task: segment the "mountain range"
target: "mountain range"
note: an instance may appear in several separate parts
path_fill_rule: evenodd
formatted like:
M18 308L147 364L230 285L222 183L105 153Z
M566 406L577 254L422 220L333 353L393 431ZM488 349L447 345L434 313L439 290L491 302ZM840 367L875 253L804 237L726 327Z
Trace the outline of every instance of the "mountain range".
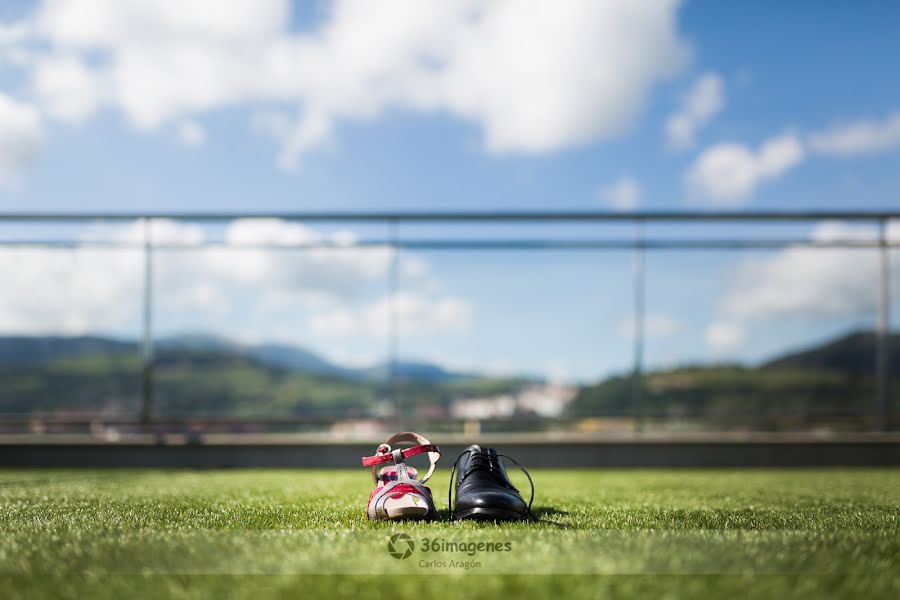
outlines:
M393 366L386 361L368 367L358 368L339 365L314 352L298 346L268 343L256 345L242 344L226 338L205 334L186 334L161 338L154 343L158 358L164 360L168 354L179 353L210 354L246 358L269 367L317 375L324 375L363 381L385 379ZM123 356L141 352L139 344L135 341L89 335L85 336L0 336L0 367L32 367L54 361L89 356ZM443 382L471 378L476 374L450 371L438 365L420 361L399 360L392 368L397 378L433 382Z
M361 368L339 365L310 350L298 346L268 343L256 345L242 344L226 338L205 334L186 334L161 338L155 342L155 348L158 355L176 352L210 353L243 357L271 367L313 374L364 380L384 378L392 366L387 361ZM140 352L139 342L91 335L79 336L0 336L0 367L17 367L34 366L61 359L87 356L121 356ZM761 363L758 368L765 369L796 368L818 368L838 371L849 374L870 375L875 372L876 333L868 331L855 331L828 341L788 352ZM397 376L408 379L431 381L449 381L474 377L479 374L450 371L439 365L422 361L400 360L394 367ZM889 372L900 373L900 334L891 334L888 339Z
M374 415L398 399L406 411L443 419L457 400L514 396L539 378L490 376L455 372L427 362L402 361L393 367L397 377L390 381L386 363L361 369L336 364L307 349L277 344L247 345L209 335L182 335L156 341L154 412L170 416L300 416L338 418L361 418ZM816 345L783 354L757 365L716 364L647 371L644 376L641 412L671 420L700 420L726 427L754 426L775 430L821 422L865 423L874 412L876 336L871 332L857 331ZM141 409L140 345L135 341L92 336L66 337L0 336L0 414L135 414ZM566 416L574 418L634 415L634 381L627 372L581 387L566 409ZM889 336L889 374L900 389L900 335Z
M855 331L819 344L789 352L755 366L724 364L688 366L646 372L642 380L640 405L636 407L634 382L629 373L613 376L592 385L582 386L568 409L570 416L618 415L627 416L637 412L672 422L700 419L724 428L747 427L769 430L779 430L812 426L819 423L850 428L871 427L874 416L881 409L876 403L876 335L869 331ZM900 378L900 335L893 334L888 337L888 374L892 384L889 389L897 389ZM892 394L891 406L897 404L897 394Z

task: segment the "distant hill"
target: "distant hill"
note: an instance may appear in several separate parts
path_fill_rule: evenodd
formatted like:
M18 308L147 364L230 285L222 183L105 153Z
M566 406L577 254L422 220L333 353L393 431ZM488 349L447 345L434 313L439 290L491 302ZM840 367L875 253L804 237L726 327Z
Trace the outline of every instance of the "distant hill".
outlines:
M156 410L169 416L188 415L333 415L362 417L375 414L382 402L399 392L407 407L446 407L456 399L510 394L535 380L527 378L500 378L453 372L427 362L401 361L396 365L398 381L391 385L386 364L360 369L337 365L306 349L282 344L245 345L206 334L163 338L157 342L155 393ZM644 377L644 414L665 417L671 421L696 419L726 427L788 428L825 420L840 423L870 419L874 408L874 375L875 338L872 332L853 332L820 345L784 354L756 366L726 365L697 366L649 372ZM140 404L140 344L130 341L93 336L59 337L0 336L0 414L71 413L135 414ZM567 409L569 417L600 417L632 414L632 379L625 373L582 388ZM900 335L890 336L891 374L900 393Z
M671 419L702 419L722 426L751 427L779 429L805 425L823 420L836 423L865 422L875 411L875 333L860 331L845 335L820 345L782 355L754 367L735 365L694 366L647 372L643 380L643 414ZM633 382L628 373L583 387L568 408L569 416L630 415L633 410ZM891 355L889 373L896 387L900 385L900 337L894 333L889 340Z
M769 369L781 369L785 368L802 369L816 368L827 369L853 375L874 375L876 363L876 333L866 331L857 331L817 346L810 347L783 355L764 363L761 367ZM890 334L888 338L888 371L900 375L900 334Z
M162 340L155 358L154 412L170 417L189 416L288 416L358 418L372 416L384 410L384 401L400 393L407 411L429 406L430 414L443 410L454 398L513 393L529 382L520 378L472 377L456 376L438 368L420 364L406 377L392 383L365 370L355 371L334 366L310 353L291 348L245 347L213 338L192 336L188 339ZM0 365L0 414L30 415L49 414L138 414L141 403L141 362L137 344L111 343L104 339L77 340L62 338L49 348L32 340L13 340L1 345L14 360ZM19 355L12 350L27 351Z
M246 352L266 364L294 371L349 377L358 376L358 370L338 366L317 354L303 348L293 346L274 344L264 344L246 348Z
M477 374L468 374L449 371L437 365L429 363L412 361L406 361L400 360L394 366L387 362L359 371L367 378L374 380L385 379L389 376L392 370L398 379L438 382L446 382L477 377Z
M282 344L241 345L226 338L200 334L190 334L161 339L156 346L162 350L200 350L224 354L232 354L246 357L272 367L298 372L367 381L384 381L392 369L388 362L382 362L370 367L357 368L338 365L305 348ZM426 362L401 360L394 367L397 377L408 380L434 382L444 382L477 377L477 374L460 373L449 371L438 365Z
M164 337L154 340L154 345L157 350L189 350L196 351L229 352L237 354L245 353L246 348L237 342L224 337L201 333L189 333Z
M94 336L76 336L72 337L54 336L0 336L0 367L18 367L36 365L60 359L88 355L113 356L139 352L139 345L134 341L126 341Z
M154 342L158 360L167 360L167 355L189 352L193 354L204 353L217 356L248 359L275 368L297 372L367 381L385 380L390 370L389 364L385 362L365 368L348 367L336 364L316 353L301 347L279 344L244 345L227 338L205 334L186 334L161 338ZM87 356L100 357L139 356L141 348L139 341L129 341L97 336L0 336L0 369L41 365L53 361ZM452 372L432 363L400 360L396 366L396 374L403 379L433 382L443 382L471 378L478 375Z

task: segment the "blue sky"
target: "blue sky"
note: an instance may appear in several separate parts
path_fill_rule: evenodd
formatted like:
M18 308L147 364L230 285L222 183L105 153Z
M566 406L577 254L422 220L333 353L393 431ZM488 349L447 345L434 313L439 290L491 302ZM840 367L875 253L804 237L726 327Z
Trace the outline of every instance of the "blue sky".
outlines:
M717 2L505 3L292 3L279 0L228 3L75 0L4 3L0 10L0 205L4 211L279 211L528 209L691 210L896 209L900 204L900 8L894 2ZM586 380L626 368L630 360L630 252L489 253L408 252L403 254L407 331L401 327L400 353L464 368L535 372ZM650 253L647 258L649 365L718 360L753 360L857 326L873 326L877 258L872 251L818 252L795 250L758 252ZM178 299L159 307L160 331L205 330L252 341L275 340L311 346L338 360L361 363L382 359L387 345L383 326L388 256L370 258L361 272L344 261L262 258L249 251L231 251L231 259L202 255L193 267L213 274L183 274L185 260L160 258L161 293ZM0 303L0 327L10 332L96 330L127 335L137 327L138 256L117 262L85 251L65 259L35 251L0 262L28 292ZM800 232L826 239L872 235L865 227L823 223ZM118 279L99 301L79 269L105 272ZM179 240L230 234L188 224L159 233ZM313 234L286 224L269 225L243 235L289 237ZM59 315L57 296L78 286L71 315ZM508 235L566 235L566 227L514 230ZM631 227L580 230L628 237ZM764 235L734 227L723 235ZM34 283L51 275L60 282L54 287ZM246 262L228 273L229 260ZM360 237L384 232L356 229ZM128 228L108 235L135 236Z

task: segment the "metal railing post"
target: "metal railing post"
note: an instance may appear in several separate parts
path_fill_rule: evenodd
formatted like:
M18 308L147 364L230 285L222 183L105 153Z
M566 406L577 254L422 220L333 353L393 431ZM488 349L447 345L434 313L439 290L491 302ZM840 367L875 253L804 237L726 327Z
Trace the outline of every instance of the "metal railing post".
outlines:
M391 251L389 270L388 309L389 313L388 320L389 367L388 374L389 381L388 386L391 391L393 403L395 418L402 418L402 404L398 378L398 326L397 303L399 248L397 241L397 219L390 219L389 224L390 247Z
M142 329L142 342L141 363L142 367L141 380L141 419L146 428L152 422L154 410L154 344L152 326L153 304L153 255L151 221L146 217L143 221L143 235L144 239L143 250L144 263L143 274Z
M645 309L644 242L643 221L636 219L635 244L633 262L633 293L634 297L633 332L633 347L632 402L632 409L634 420L634 428L636 432L642 431L644 427L643 386L644 315Z
M883 218L879 220L879 259L880 263L877 335L876 365L877 411L879 429L885 432L889 430L889 374L890 298L889 248L887 234L888 220Z

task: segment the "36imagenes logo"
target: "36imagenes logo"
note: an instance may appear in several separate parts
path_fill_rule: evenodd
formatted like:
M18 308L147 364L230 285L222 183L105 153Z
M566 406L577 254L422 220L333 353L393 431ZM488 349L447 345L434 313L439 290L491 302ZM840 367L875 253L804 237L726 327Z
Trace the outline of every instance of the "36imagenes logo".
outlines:
M388 551L391 556L396 559L405 559L411 556L415 548L415 543L413 539L403 532L393 534L389 539L387 546Z
M430 539L425 537L421 550L423 552L464 553L470 556L482 553L512 552L512 542L458 541L449 541L437 538Z
M484 553L510 553L513 549L512 541L498 542L474 541L452 541L439 538L421 538L419 545L420 553L464 554L472 557ZM389 538L387 546L388 553L394 558L400 560L409 558L416 550L416 541L406 533L400 532L394 534ZM482 563L474 561L463 562L424 559L419 561L419 567L445 567L480 568Z

